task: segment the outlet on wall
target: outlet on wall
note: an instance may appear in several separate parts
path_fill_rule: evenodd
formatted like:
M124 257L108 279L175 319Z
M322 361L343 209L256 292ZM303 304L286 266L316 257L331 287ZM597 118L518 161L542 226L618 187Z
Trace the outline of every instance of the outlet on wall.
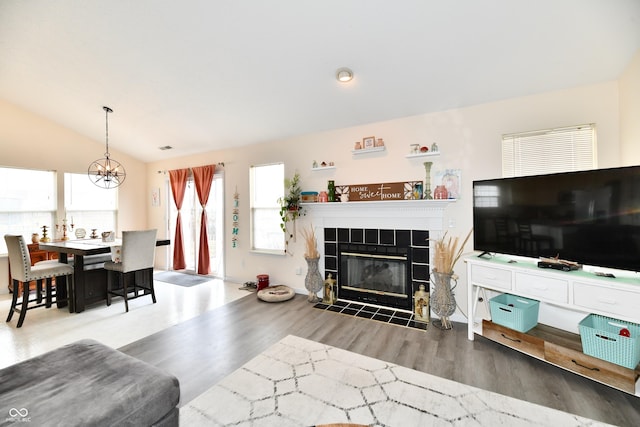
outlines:
M301 267L297 267L295 270L295 274L297 275L301 275L302 273L302 269Z

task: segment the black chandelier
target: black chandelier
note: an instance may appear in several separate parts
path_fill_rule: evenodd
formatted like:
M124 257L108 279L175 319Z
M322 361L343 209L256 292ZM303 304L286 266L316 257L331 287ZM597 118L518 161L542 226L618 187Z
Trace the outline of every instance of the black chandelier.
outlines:
M107 189L117 187L124 182L126 175L124 167L116 160L110 158L108 143L108 114L113 112L113 110L107 106L103 106L103 110L105 111L106 127L106 148L105 157L94 161L90 165L88 169L88 175L91 180L96 186Z

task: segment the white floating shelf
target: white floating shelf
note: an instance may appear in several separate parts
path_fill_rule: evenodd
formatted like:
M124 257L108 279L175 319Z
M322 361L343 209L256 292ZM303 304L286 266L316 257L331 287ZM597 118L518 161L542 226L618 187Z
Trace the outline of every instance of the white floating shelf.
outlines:
M404 157L409 158L430 157L440 156L440 152L438 151L435 152L429 152L412 154L408 154Z
M354 155L368 154L368 153L385 151L386 147L384 146L380 146L382 147L376 147L364 149L355 150L351 150Z
M332 169L336 169L336 168L335 164L334 166L326 166L312 167L311 170L314 171L327 170Z

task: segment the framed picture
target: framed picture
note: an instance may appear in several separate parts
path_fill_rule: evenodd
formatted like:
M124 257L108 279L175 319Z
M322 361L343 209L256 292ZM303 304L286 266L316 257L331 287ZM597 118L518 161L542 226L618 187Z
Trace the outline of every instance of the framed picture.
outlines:
M375 137L373 136L369 136L371 137L367 137L363 138L363 148L365 149L374 148L375 144Z

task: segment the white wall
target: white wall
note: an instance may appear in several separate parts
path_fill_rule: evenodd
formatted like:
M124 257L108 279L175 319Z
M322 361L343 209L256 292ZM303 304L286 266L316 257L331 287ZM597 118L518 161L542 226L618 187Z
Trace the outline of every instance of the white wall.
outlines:
M640 49L619 79L620 101L620 121L622 160L622 165L636 165L640 164L640 60Z
M286 164L286 175L291 176L296 169L301 173L302 190L323 190L330 178L338 184L349 184L423 180L425 176L423 159L406 159L410 144L430 145L437 141L442 155L433 160L432 178L441 169L462 169L462 198L447 208L445 224L451 224L450 235L464 237L472 226L472 203L470 195L473 180L501 176L501 134L586 123L597 123L599 168L621 165L618 82L609 82L596 85L525 97L471 107L375 123L368 125L311 134L265 144L207 153L168 161L150 163L146 171L150 188L164 188L164 176L156 171L225 162L225 211L231 212L234 190L240 192L240 231L238 248L231 248L231 223L227 221L225 235L226 276L240 282L254 279L257 274L268 273L272 283L283 283L304 292L304 275L295 275L296 267L306 271L302 238L290 245L294 256L279 256L256 254L249 251L249 166L282 161ZM383 138L387 148L384 152L353 157L351 151L355 141L371 135ZM466 277L464 265L459 264L455 270L461 277L458 290L459 302L465 312ZM150 209L149 226L160 227L164 222L164 209ZM336 162L336 170L311 171L312 160ZM313 221L312 216L305 216L298 222L298 230ZM470 243L466 250L473 250Z

